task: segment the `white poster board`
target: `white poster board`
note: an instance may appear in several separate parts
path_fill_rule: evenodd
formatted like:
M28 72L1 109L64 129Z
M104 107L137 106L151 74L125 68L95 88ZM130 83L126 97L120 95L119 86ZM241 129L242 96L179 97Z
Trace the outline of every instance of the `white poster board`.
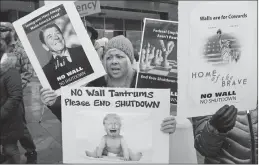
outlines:
M177 114L181 116L190 117L196 116L211 115L224 105L228 104L236 106L239 111L250 110L256 108L257 98L257 26L255 22L257 21L257 10L255 1L241 2L243 1L231 1L227 2L223 1L211 2L206 1L202 2L185 2L179 2L179 22L178 54L182 54L178 58L179 75L178 91L179 89Z
M160 130L161 124L163 119L169 116L170 112L170 89L145 89L123 88L89 88L85 87L77 88L68 88L62 88L62 129L63 161L65 163L152 163L169 163L169 134L164 133ZM102 157L98 158L90 154L95 154L95 150L100 144L102 138L105 138L105 146L100 152ZM121 160L126 152L123 146L127 146L126 149L130 149L130 161ZM107 114L116 114L116 121L113 115L109 117L105 118ZM117 148L115 146L122 146L122 150ZM123 149L123 155L119 154Z
M43 87L53 89L59 96L61 86L65 86L82 85L94 80L106 74L102 64L96 51L95 50L73 2L67 1L65 2L46 5L23 17L13 23L15 29L22 43L32 65ZM67 61L61 61L65 59L58 59L58 57L66 58Z

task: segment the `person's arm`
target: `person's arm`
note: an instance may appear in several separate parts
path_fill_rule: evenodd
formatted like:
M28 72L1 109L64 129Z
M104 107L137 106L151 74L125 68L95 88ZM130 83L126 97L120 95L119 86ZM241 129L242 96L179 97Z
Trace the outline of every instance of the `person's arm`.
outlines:
M128 161L129 159L129 154L128 147L124 138L122 136L121 138L121 148L122 146L124 160Z
M8 71L10 73L4 81L5 86L6 84L7 93L8 97L5 103L1 107L0 113L0 117L1 121L7 120L8 118L12 117L13 113L15 113L15 111L18 111L19 104L21 103L23 97L22 94L21 79L20 75L17 70L13 69L12 69Z
M210 116L206 116L204 117L198 117L192 118L193 127L194 133L194 146L198 152L204 156L208 157L212 157L217 155L221 148L223 143L226 136L226 133L219 133L214 127L210 125L209 121L211 117Z
M106 139L105 138L107 137L103 136L103 138L102 138L97 150L97 157L100 158L102 157L103 149L104 151Z
M51 106L47 106L58 119L61 123L62 122L61 113L61 96L59 96L56 98L56 101Z
M42 103L49 108L56 117L61 121L61 96L57 96L55 92L55 91L52 90L47 88L43 88L41 89L40 90L40 95Z

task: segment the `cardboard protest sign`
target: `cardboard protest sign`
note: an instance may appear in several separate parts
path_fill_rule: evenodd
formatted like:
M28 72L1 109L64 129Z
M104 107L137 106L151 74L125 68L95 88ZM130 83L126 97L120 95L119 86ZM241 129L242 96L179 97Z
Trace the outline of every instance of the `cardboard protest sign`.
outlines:
M91 81L104 75L105 71L96 51L95 50L84 26L73 2L65 2L63 3L56 3L52 5L43 6L37 10L13 23L15 29L20 39L36 73L43 87L52 89L59 94L61 86L83 85Z
M85 87L77 88L70 88L66 87L62 89L62 133L63 157L63 163L121 163L125 162L144 163L169 163L169 135L160 131L161 124L162 120L170 115L170 101L169 97L170 93L170 89L145 89L123 88L89 88Z
M256 2L222 2L181 2L179 6L179 19L182 23L179 27L178 54L181 54L178 59L179 65L179 80L178 111L180 115L189 117L207 115L215 113L219 108L226 104L232 105L236 106L239 111L255 109L257 102L257 74L256 70L257 66L257 37L256 15Z
M90 1L76 1L75 3L77 10L79 13L81 17L94 14L99 13L101 12L100 3L100 1L98 0L94 0Z
M101 12L100 1L98 0L83 1L79 0L81 1L74 1L74 3L78 12L79 12L80 16L82 17L94 14L99 13ZM59 1L45 1L47 0L44 1L45 5L59 3Z
M171 104L177 104L177 41L178 23L173 21L169 21L144 18L144 29L142 34L141 47L141 51L139 67L139 71L137 79L136 88L171 88Z

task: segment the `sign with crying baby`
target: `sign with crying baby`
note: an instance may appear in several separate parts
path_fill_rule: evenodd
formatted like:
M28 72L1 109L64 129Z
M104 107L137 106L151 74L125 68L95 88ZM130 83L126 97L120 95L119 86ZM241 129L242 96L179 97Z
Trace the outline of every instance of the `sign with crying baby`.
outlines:
M85 87L73 88L65 87L61 89L62 101L62 128L63 160L64 163L138 163L169 163L169 134L165 134L160 130L162 121L170 115L170 89L140 89L128 88L99 88Z

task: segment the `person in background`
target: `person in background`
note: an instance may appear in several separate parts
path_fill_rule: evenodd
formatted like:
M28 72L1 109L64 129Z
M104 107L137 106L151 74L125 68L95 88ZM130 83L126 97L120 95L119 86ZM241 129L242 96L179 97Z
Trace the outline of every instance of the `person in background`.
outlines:
M95 45L95 43L98 38L98 33L96 29L94 29L94 28L90 22L85 19L83 20L82 20L84 25L91 40L93 45Z
M195 142L194 144L196 149L199 153L205 157L204 164L258 164L258 107L254 110L245 111L241 111L237 112L237 109L232 105L225 105L219 109L216 113L211 116L196 117L192 118L192 120L194 131Z
M0 22L0 26L1 38L5 38L6 41L8 46L8 52L13 53L16 55L18 60L17 59L16 68L17 68L21 75L22 81L22 85L23 89L26 87L33 75L33 70L32 66L24 49L14 29L12 24L8 22Z
M96 40L94 44L95 50L96 50L98 54L100 59L101 59L104 53L105 49L105 48L107 45L109 40L107 39L109 38L104 37L103 38Z
M113 38L109 40L106 49L105 47L105 52L102 58L104 67L107 72L107 74L104 79L98 79L87 84L87 86L98 87L119 87L134 88L136 79L136 72L131 66L134 59L134 53L132 43L125 37L120 35ZM44 104L48 107L57 118L61 121L61 101L60 96L58 97L52 90L43 88L40 91L41 95L41 99ZM176 122L174 116L170 116L163 120L161 126L161 131L165 133L174 133L176 126Z
M8 22L0 22L0 26L1 38L2 38L6 41L7 45L7 52L14 54L17 58L16 62L15 67L19 72L21 76L22 85L22 89L24 90L30 81L30 80L33 75L33 70L32 66L24 49L14 29L12 24ZM27 163L30 164L36 164L37 162L37 156L36 147L34 143L30 133L27 127L27 123L25 117L25 108L26 107L22 108L23 112L24 124L23 123L24 129L24 134L19 140L19 141L21 145L26 151L25 155L27 159ZM22 103L24 107L24 102L22 102Z
M15 55L7 53L7 46L6 41L2 38L0 38L0 143L2 147L5 158L0 158L5 163L16 164L20 164L20 154L18 146L18 141L24 134L23 118L23 114L22 114L24 110L21 110L24 108L23 103L22 84L21 77L19 73L15 68L15 64L17 59ZM4 155L2 153L1 157Z

